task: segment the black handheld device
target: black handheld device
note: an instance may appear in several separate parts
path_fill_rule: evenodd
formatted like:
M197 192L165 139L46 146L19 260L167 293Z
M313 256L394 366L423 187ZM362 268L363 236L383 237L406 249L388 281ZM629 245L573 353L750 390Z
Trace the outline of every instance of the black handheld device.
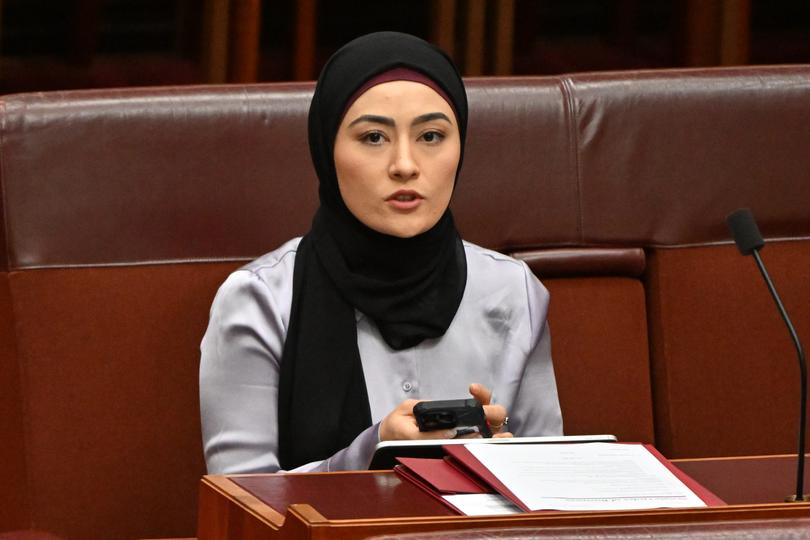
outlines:
M482 405L476 399L465 399L429 401L418 402L414 407L413 412L420 430L421 431L428 431L457 428L457 436L475 433L480 433L482 437L488 438L492 436Z

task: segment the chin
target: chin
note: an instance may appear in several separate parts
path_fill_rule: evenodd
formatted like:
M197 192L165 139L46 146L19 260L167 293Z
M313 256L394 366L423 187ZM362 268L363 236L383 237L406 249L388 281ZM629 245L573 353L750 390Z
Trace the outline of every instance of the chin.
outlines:
M400 224L392 227L390 223L386 223L384 227L376 228L375 229L384 234L400 238L412 238L430 229L430 227L423 224Z

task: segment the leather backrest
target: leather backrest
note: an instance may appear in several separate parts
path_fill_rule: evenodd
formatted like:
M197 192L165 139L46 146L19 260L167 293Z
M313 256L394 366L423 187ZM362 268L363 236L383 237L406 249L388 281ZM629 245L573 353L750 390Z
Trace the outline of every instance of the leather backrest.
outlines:
M4 163L10 265L13 269L251 259L306 231L317 202L315 177L309 158L304 122L313 85L303 84L70 92L7 96ZM453 203L460 230L469 240L498 249L551 244L571 244L579 240L576 183L570 164L567 113L557 80L539 78L515 80L473 80L469 86L471 114L466 158ZM516 201L541 201L542 212L533 204L515 205Z
M465 239L511 253L529 248L580 245L676 246L730 241L722 217L738 206L750 204L768 238L804 238L810 233L804 138L810 115L805 103L810 82L804 66L713 70L679 70L532 78L474 79L468 82L471 110L467 155L452 206ZM309 161L304 120L312 85L301 84L64 92L7 96L4 105L3 177L9 264L10 269L252 258L306 230L316 202L316 181Z
M578 180L581 184L583 242L625 243L647 246L679 246L731 242L724 220L726 215L740 206L751 206L767 238L807 238L810 234L808 163L807 140L810 110L806 105L810 88L810 69L806 66L786 67L757 67L702 70L647 71L634 73L578 75L570 78L570 95L576 115L576 138Z

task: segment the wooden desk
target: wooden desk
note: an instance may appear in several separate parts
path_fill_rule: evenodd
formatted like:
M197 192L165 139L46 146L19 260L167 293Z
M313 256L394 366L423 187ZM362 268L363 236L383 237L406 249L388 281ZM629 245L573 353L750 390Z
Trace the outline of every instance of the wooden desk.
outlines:
M676 465L727 502L729 506L707 508L596 512L553 512L487 517L456 516L445 506L389 471L266 475L206 476L201 480L198 535L200 540L315 539L351 539L383 534L492 527L583 527L597 525L615 525L705 522L725 520L790 518L810 517L810 503L783 503L783 499L795 488L795 456L758 456L750 457L674 460Z

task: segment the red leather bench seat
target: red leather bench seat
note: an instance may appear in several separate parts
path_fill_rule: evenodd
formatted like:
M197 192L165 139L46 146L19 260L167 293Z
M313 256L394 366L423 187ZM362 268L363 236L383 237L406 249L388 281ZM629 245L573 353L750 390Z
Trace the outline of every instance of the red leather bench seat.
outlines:
M69 539L193 536L198 478L205 471L201 451L197 379L198 348L213 295L228 272L307 229L316 203L316 181L309 161L305 122L311 83L38 93L0 99L0 391L0 530L45 530ZM810 113L810 66L597 74L555 77L470 80L469 143L452 207L460 230L467 240L526 259L552 292L549 321L566 432L614 432L624 440L654 441L668 457L791 452L794 446L796 370L790 344L751 260L736 255L723 220L737 206L751 206L771 244L762 252L803 336L810 334L810 289L806 288L810 255L810 153L806 144Z

